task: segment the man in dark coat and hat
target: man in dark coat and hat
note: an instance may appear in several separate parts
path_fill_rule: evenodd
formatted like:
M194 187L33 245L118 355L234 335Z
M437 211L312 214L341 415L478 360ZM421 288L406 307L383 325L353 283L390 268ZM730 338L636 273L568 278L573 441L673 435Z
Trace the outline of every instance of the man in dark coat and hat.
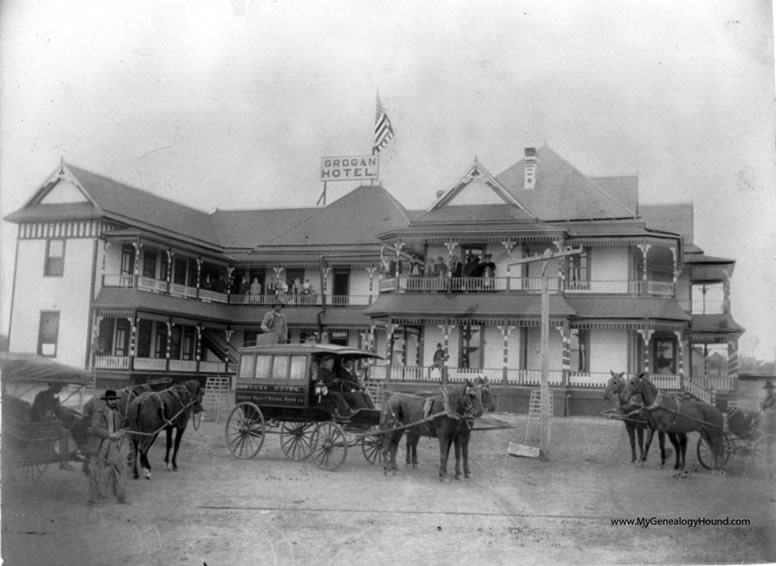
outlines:
M120 431L121 419L118 409L118 398L115 390L107 390L104 395L96 399L90 409L91 416L89 431L88 450L90 459L89 472L89 488L88 505L95 506L100 500L105 499L108 492L115 496L119 503L126 503L126 473L128 446L128 441Z
M288 340L288 335L287 322L282 310L285 306L281 301L275 300L272 305L272 310L267 313L264 317L261 324L261 328L264 333L271 333L276 337L275 343L286 343Z

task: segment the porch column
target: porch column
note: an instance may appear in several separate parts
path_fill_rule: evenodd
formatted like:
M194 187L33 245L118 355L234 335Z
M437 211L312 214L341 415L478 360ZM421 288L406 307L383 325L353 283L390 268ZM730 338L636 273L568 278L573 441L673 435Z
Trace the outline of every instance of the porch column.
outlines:
M102 286L105 286L104 280L105 276L106 262L108 250L111 245L111 242L105 239L103 248L102 267L101 272Z
M175 325L171 319L166 322L167 330L166 351L165 355L166 361L166 370L169 371L170 367L171 351L171 347L172 329Z
M201 298L200 297L201 281L201 270L203 261L200 257L196 258L197 268L196 292L197 299Z
M636 331L641 335L644 346L643 357L643 371L650 373L650 367L649 358L650 360L649 344L652 335L654 331L650 329L640 329Z
M448 354L445 359L442 371L442 377L441 381L443 386L447 385L448 381L449 363L449 338L451 326L449 323L444 323L446 324L438 325L442 331L443 337L443 348Z
M365 268L369 276L369 291L368 304L371 305L373 298L373 284L374 274L378 268L372 265Z
M641 244L637 246L641 250L643 258L643 268L642 283L642 287L639 294L647 294L647 256L648 252L651 247L651 244Z
M197 372L201 371L200 370L201 354L202 330L202 323L196 325L196 329L197 333L196 344L195 357L197 364Z
M562 257L558 262L558 291L561 292L565 291L566 287L565 282L566 278L566 274L569 257ZM558 252L563 252L566 247L564 240L554 240L553 244ZM559 331L560 327L558 327Z
M92 368L96 367L95 366L95 359L98 354L99 356L99 331L100 327L103 317L98 314L95 318L93 327L92 332Z
M680 330L675 330L674 333L677 339L678 349L677 372L679 377L679 389L682 390L684 389L684 358L685 346L684 341L683 334Z
M229 369L228 352L228 347L232 336L234 332L235 331L230 328L224 329L226 345L227 356L227 360L225 363L226 370L228 373Z
M230 299L233 279L233 273L235 268L231 266L227 267L226 289L227 299L227 303L231 303Z
M128 368L131 372L134 368L134 363L135 351L137 340L137 323L136 321L137 315L135 315L126 318L129 322L130 326L129 348L128 351L129 355L128 364Z
M386 357L388 361L387 373L386 377L386 381L390 381L392 372L393 362L394 336L394 332L399 326L390 322L389 322L386 328Z
M677 285L678 275L678 266L677 249L673 246L669 248L672 254L672 262L673 268L672 277L673 289L672 296L676 296Z
M167 288L167 293L169 294L171 290L171 282L173 267L174 253L170 247L166 251L168 262L166 278Z
M501 330L503 339L502 373L502 383L507 385L508 379L509 355L508 356L509 346L509 337L514 326L508 325L500 325L497 327Z
M416 342L416 348L415 363L416 367L421 367L423 358L422 353L423 355L424 338L422 328L417 328L418 332L415 336Z
M570 368L570 328L568 320L564 320L563 324L555 328L560 332L562 340L562 385L564 388L569 386Z
M730 274L726 271L724 272L723 287L723 304L722 306L723 314L730 314L730 287L731 289Z
M516 242L512 240L506 240L501 242L505 249L507 254L506 271L506 290L509 291L511 283L511 253L516 244ZM506 373L504 378L506 382Z
M132 244L135 249L134 273L133 282L133 288L137 289L140 270L139 267L141 255L141 251L143 244L138 241L134 241Z
M368 343L368 350L374 353L377 353L375 336L376 326L375 324L370 325L368 338L369 342Z
M406 367L407 363L408 347L408 329L405 324L403 327L403 340L402 347L401 358L402 368Z

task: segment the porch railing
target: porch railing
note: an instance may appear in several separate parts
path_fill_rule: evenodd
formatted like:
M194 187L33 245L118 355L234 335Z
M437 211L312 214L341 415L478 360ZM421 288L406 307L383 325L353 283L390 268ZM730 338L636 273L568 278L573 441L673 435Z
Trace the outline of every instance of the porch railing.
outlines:
M129 356L109 356L101 355L99 356L95 356L94 361L94 367L100 369L116 369L120 370L129 368Z
M191 287L181 284L175 283L170 284L170 295L175 296L187 298L196 298L197 294L197 290L195 287Z
M685 379L684 387L686 391L696 398L710 404L714 404L715 398L714 390L708 390L690 379Z
M159 293L163 293L167 291L167 280L160 280L148 277L140 276L138 284L138 289Z
M134 360L134 368L137 370L141 370L162 371L166 370L166 364L167 360L164 358L142 358L136 357Z
M206 289L200 289L199 294L200 300L206 302L227 303L229 296L225 293L210 290Z
M574 387L591 388L605 388L608 381L611 376L609 373L597 372L592 373L588 372L570 372L568 381L570 386Z

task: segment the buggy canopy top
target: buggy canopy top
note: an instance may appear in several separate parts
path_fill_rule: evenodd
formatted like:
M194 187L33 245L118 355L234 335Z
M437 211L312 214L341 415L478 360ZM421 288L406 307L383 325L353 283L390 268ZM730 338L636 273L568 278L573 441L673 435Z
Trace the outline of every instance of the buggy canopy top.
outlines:
M21 382L38 383L54 383L87 385L93 377L87 371L63 364L41 356L33 354L0 352L0 375L3 383L17 383Z

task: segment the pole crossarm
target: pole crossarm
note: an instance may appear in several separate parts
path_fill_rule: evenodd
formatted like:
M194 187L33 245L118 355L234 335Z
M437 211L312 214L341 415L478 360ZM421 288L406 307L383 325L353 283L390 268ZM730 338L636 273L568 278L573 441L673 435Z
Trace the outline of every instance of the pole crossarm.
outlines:
M540 261L547 261L558 258L582 254L585 251L581 248L568 248L562 251L554 252L548 248L547 252L544 254L539 255L539 254L518 259L508 264L510 266Z

